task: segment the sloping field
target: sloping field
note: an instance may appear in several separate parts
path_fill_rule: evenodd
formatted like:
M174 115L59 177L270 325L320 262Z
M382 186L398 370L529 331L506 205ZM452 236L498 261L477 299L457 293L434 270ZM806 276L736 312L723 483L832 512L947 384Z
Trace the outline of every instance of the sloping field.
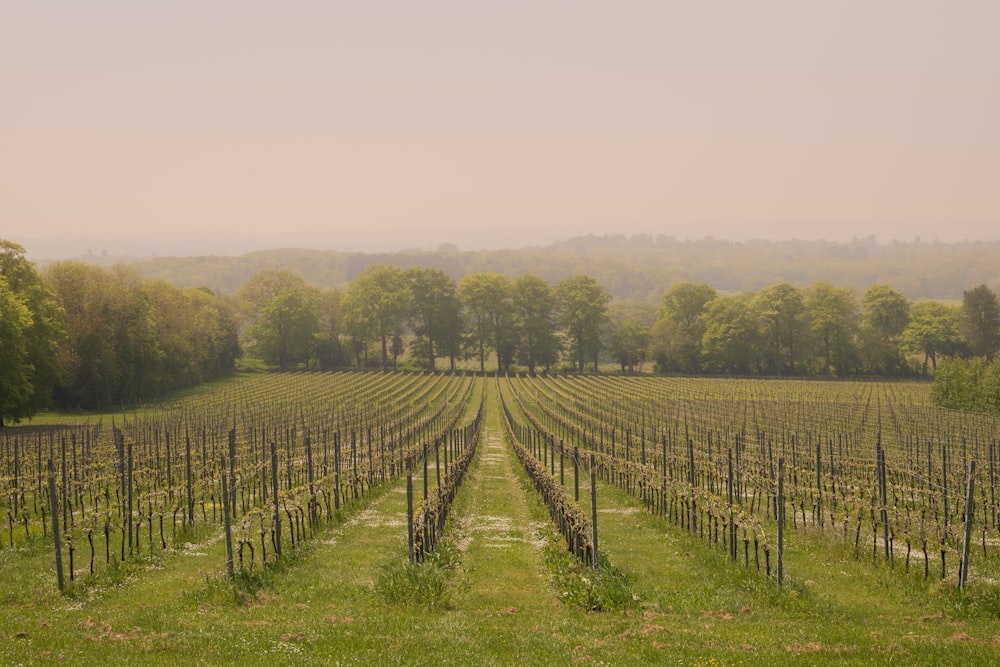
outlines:
M993 664L1000 647L1000 538L996 492L996 424L991 420L934 409L926 385L614 377L480 378L447 375L335 373L258 376L95 426L0 433L0 518L7 516L0 546L0 664L400 664ZM458 489L445 522L422 518L421 511L443 507L449 482ZM416 564L409 565L409 503L416 515ZM54 530L59 536L65 590L59 591ZM429 535L439 540L435 552L420 553ZM473 457L464 478L454 477L467 455ZM600 570L594 570L594 517Z

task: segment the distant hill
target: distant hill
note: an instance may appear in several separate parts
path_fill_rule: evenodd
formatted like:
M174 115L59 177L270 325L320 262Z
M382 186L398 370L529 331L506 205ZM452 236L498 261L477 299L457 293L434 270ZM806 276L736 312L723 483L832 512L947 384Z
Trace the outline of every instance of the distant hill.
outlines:
M342 287L372 264L441 268L456 279L477 272L501 272L513 277L530 272L553 282L577 273L591 274L619 299L655 300L674 283L681 281L703 281L724 292L753 291L782 280L801 287L822 280L863 290L874 283L887 283L911 298L960 299L963 291L983 283L1000 292L1000 241L951 243L911 241L880 244L872 237L841 243L821 241L760 241L734 242L717 239L681 240L665 236L637 235L589 235L541 246L502 250L461 251L451 244L442 244L438 250L407 250L389 253L352 253L326 250L284 249L250 252L241 256L161 257L134 262L145 276L161 278L182 286L205 286L222 293L235 292L253 273L265 269L288 269L320 287Z

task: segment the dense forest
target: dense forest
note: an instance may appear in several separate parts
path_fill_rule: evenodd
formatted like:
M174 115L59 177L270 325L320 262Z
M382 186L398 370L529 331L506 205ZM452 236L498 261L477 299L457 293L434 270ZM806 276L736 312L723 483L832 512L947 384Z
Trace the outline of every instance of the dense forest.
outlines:
M1000 300L988 284L961 289L956 299L915 301L894 285L878 282L863 289L822 280L803 285L777 279L755 290L730 291L706 282L663 278L652 299L621 299L589 270L555 279L550 271L475 271L455 279L456 265L400 267L397 263L371 263L372 256L355 257L347 283L324 287L307 277L322 265L324 253L276 251L271 258L317 259L300 273L275 265L257 269L230 292L190 283L200 275L191 270L184 287L148 273L149 266L118 264L108 267L76 261L57 262L38 271L18 245L0 240L0 419L17 422L50 405L72 409L132 405L233 372L237 361L281 369L388 368L434 369L463 367L502 372L597 371L604 362L627 374L647 370L677 373L825 377L933 375L940 360L954 360L942 373L952 389L936 391L940 402L957 407L993 408L954 398L993 381L988 363L1000 348ZM249 256L238 260L257 267ZM609 239L597 243L607 250Z
M661 235L611 235L580 237L546 246L486 251L461 251L448 243L433 251L415 250L381 254L348 253L329 250L284 249L255 252L238 257L192 257L133 260L140 273L186 287L206 286L219 293L235 293L254 274L265 269L286 269L318 286L343 288L372 265L385 264L406 268L439 268L456 280L473 273L502 273L513 278L525 274L536 275L552 283L583 272L596 278L615 299L655 302L666 288L681 281L704 282L724 293L755 291L777 282L787 282L801 288L822 280L861 291L874 284L889 284L910 299L958 300L968 287L983 284L1000 291L1000 242L969 242L953 244L915 241L880 244L872 237L841 243L821 241L765 241L733 242L717 239L681 240Z

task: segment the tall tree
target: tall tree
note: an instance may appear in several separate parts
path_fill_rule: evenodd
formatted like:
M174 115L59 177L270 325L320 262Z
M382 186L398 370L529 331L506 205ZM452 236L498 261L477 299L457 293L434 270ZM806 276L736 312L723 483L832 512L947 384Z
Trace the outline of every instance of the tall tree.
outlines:
M118 265L109 270L78 262L66 261L47 267L46 276L66 315L68 338L67 377L56 392L61 403L68 407L97 408L119 403L131 403L156 395L160 383L163 355L160 349L152 309L139 276L132 268Z
M807 313L801 291L788 283L777 283L761 290L755 295L751 303L761 327L762 339L769 342L765 350L765 358L769 372L781 375L787 372L796 373L796 362L800 357L804 356L808 333Z
M601 349L601 330L607 318L607 307L611 297L599 283L592 276L580 274L560 281L555 288L555 292L560 321L565 328L570 344L569 350L581 373L584 369L587 357L592 357L594 364L594 371L598 372L598 356Z
M287 270L267 269L258 272L251 276L244 284L239 292L240 299L250 305L252 315L277 295L289 289L300 287L306 284L304 279L298 275Z
M806 293L805 302L815 347L823 364L822 373L827 376L832 376L835 368L837 375L843 375L857 360L856 340L860 324L860 311L854 291L849 288L836 287L828 282L822 281L814 284Z
M485 357L487 349L492 349L497 355L497 372L503 372L511 362L516 341L513 317L514 311L512 299L513 283L507 276L497 273L477 273L465 276L458 284L459 297L467 310L472 332L476 340L480 362L480 372L485 373Z
M409 284L404 271L396 266L376 265L369 268L351 282L343 299L343 310L353 335L366 344L372 340L380 341L383 372L389 370L389 344L392 336L398 334L407 316L411 295Z
M30 324L24 332L26 349L26 362L30 368L29 383L21 412L23 416L30 416L50 404L55 386L60 382L63 372L62 362L63 358L62 350L66 337L64 313L51 289L38 273L33 264L26 259L24 247L9 241L0 240L0 278L6 280L8 289L15 298L26 307L30 316ZM0 343L0 352L4 346Z
M161 280L145 281L142 288L148 299L157 333L157 340L163 357L162 372L159 385L161 390L190 386L218 377L232 370L239 351L235 308L230 303L215 295L206 288L180 288Z
M286 289L273 297L261 307L259 323L247 330L246 336L254 353L269 363L277 364L281 370L287 370L292 363L305 362L307 366L314 336L319 327L319 314L320 294L318 289L310 286L300 286Z
M705 330L702 340L702 362L705 369L713 372L731 374L751 374L758 370L761 358L759 335L760 328L755 311L747 302L737 297L725 296L712 300L707 306L704 314Z
M319 318L319 327L314 344L316 357L321 369L326 370L344 366L346 362L343 348L340 337L344 326L344 319L342 307L342 292L335 288L321 291L318 314Z
M669 368L685 372L696 372L700 370L702 339L705 330L704 315L707 305L718 296L715 289L704 283L682 282L673 286L663 294L657 321L652 330L658 361L664 369Z
M513 286L513 304L521 339L519 350L519 361L527 366L530 374L534 376L537 366L548 368L558 361L559 345L555 322L555 298L549 285L544 279L532 274L525 274L516 279Z
M866 290L862 300L862 314L864 329L864 338L863 351L867 361L868 371L876 374L897 375L905 370L906 363L899 346L899 338L909 322L910 314L910 301L903 295L886 284L874 284Z
M9 288L6 277L0 274L0 428L10 421L16 422L30 415L30 400L33 389L31 380L32 368L28 360L28 333L32 324L30 311Z
M900 342L903 349L910 353L924 355L923 369L926 374L929 365L931 371L937 371L938 355L955 355L959 350L962 343L959 333L959 326L961 315L960 308L935 301L923 301L913 304L910 310L910 320L900 337Z
M961 333L972 354L990 359L1000 350L1000 301L995 293L984 284L969 290L964 291L961 308Z
M414 333L420 342L430 370L435 370L437 357L440 350L454 349L454 339L461 336L461 308L455 281L440 269L426 268L415 268L407 271L406 275L409 282L412 296L411 307L411 319Z
M641 369L647 357L647 352L651 339L650 327L641 323L633 320L616 320L613 325L610 338L610 347L623 372L634 372Z

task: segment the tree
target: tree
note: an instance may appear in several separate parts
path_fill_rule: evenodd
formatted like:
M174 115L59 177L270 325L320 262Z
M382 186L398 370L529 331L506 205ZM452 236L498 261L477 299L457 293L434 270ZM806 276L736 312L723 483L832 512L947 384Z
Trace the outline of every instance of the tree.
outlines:
M258 324L247 330L246 336L257 356L269 363L278 365L281 370L287 370L292 363L305 362L307 367L313 339L319 327L319 314L320 294L318 289L305 285L286 289L273 297L261 307Z
M800 356L804 356L808 330L807 313L801 291L788 283L777 283L761 290L755 295L751 303L761 327L761 333L763 340L768 342L764 356L769 372L781 375L786 372L794 374L796 370L796 362Z
M240 299L249 305L252 316L261 308L279 294L289 289L300 287L306 284L304 279L290 271L269 269L257 272L246 281L239 292Z
M411 295L409 284L403 269L385 265L371 266L351 282L343 300L343 307L348 326L358 345L366 345L375 339L381 343L382 370L387 372L389 365L389 343L392 336L398 333L408 314Z
M862 300L862 310L864 342L862 347L869 372L887 375L894 375L902 372L906 365L899 346L899 338L909 322L910 301L904 296L886 284L876 284L867 289Z
M543 279L535 275L527 274L515 279L513 287L513 305L518 327L521 334L521 344L519 348L519 361L527 366L530 374L535 375L536 367L541 366L547 369L558 360L559 342L556 332L555 317L555 299L549 284Z
M30 367L28 383L21 408L17 410L25 418L50 405L55 387L61 380L63 373L61 349L66 337L64 313L52 291L25 256L25 251L22 246L5 240L0 240L0 278L4 279L13 298L26 307L30 317L30 324L24 332L26 363ZM0 342L0 358L4 347ZM12 400L13 393L6 398L8 402ZM14 419L12 412L8 412L8 417Z
M707 305L704 315L705 331L702 340L702 363L705 369L718 373L737 374L750 374L756 372L760 362L759 339L759 325L755 311L745 300L735 297L719 297Z
M151 306L139 276L132 268L118 265L109 270L78 262L68 261L55 264L47 269L46 276L65 314L68 339L66 359L66 379L57 389L56 397L66 407L101 408L117 403L132 403L156 395L160 384L163 359Z
M610 344L612 352L620 365L622 372L634 372L642 367L647 357L647 350L651 340L650 328L640 322L624 320L626 321L615 321L612 330Z
M406 272L412 296L411 305L411 319L414 333L421 342L417 345L422 348L430 370L435 370L437 354L442 350L455 350L455 340L461 336L461 309L455 281L440 269L416 268ZM454 370L454 356L451 363Z
M930 363L930 370L936 372L939 355L956 355L962 344L959 330L961 315L960 308L951 306L935 301L923 301L914 304L910 310L910 320L900 337L900 343L903 349L911 354L924 354L923 366L925 375Z
M685 372L696 372L700 370L702 339L705 330L704 315L707 305L718 296L715 289L704 283L683 282L675 285L663 294L657 320L652 330L657 357L662 368L669 368Z
M961 308L961 333L972 354L990 359L1000 350L1000 301L995 293L983 284L970 290L964 291Z
M239 350L235 307L206 288L179 288L161 280L145 281L142 289L148 299L163 359L159 389L166 390L194 385L215 378L232 371Z
M572 358L576 361L579 372L583 371L586 358L592 356L594 363L594 371L598 372L598 357L601 347L601 329L607 318L607 305L612 298L599 283L591 276L580 274L560 281L555 288L555 293L560 322L564 327L570 342L569 349Z
M319 320L318 329L314 342L314 352L321 369L327 370L343 366L347 363L340 337L343 326L342 293L337 289L333 288L322 291L320 295L318 314Z
M827 376L832 376L835 368L838 375L842 375L857 362L856 340L860 324L860 313L854 291L849 288L839 288L828 282L822 281L814 284L806 293L805 304L815 347L819 352L823 364L822 373Z
M516 338L513 329L512 281L506 275L495 273L478 273L465 276L459 283L459 297L467 309L472 331L477 345L480 362L480 372L485 373L485 356L487 349L492 349L497 355L497 372L502 372L510 362Z
M0 274L0 428L8 421L17 422L31 414L30 407L33 388L31 381L32 367L28 360L28 333L32 327L31 313L9 288L6 277Z

